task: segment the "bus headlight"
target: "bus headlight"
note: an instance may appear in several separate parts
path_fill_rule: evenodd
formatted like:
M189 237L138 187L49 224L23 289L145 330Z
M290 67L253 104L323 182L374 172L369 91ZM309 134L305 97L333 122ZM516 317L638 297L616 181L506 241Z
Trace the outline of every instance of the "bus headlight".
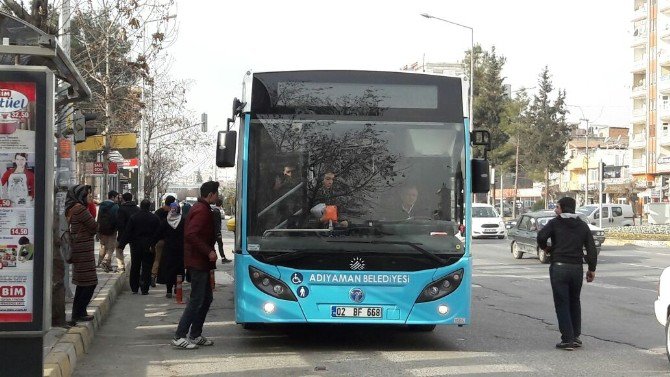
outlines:
M253 283L258 289L271 296L280 299L291 301L297 301L297 300L293 293L283 282L263 272L256 268L249 266L249 274Z
M433 282L424 288L415 303L417 303L433 301L441 298L451 293L457 289L463 278L464 269L460 269L438 280Z

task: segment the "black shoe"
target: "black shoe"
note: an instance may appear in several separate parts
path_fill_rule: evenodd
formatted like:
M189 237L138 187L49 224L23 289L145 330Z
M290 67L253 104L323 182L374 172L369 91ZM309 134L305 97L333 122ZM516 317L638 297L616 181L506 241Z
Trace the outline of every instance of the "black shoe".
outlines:
M563 341L561 342L556 344L556 348L565 350L570 351L574 350L574 346L572 342L563 342Z
M578 337L577 337L573 340L573 344L575 348L579 348L582 347L582 342L580 338Z
M140 293L143 295L148 295L148 291L144 291Z
M132 294L138 294L138 291L132 291Z
M156 276L152 276L151 278L150 285L152 287L156 287Z
M171 292L167 292L165 297L168 298L172 298L172 294Z
M232 262L232 260L225 258L224 257L221 261L222 264L228 263Z
M86 316L76 317L71 320L75 322L81 321L84 322L91 321L95 318L94 317L93 315L84 315Z

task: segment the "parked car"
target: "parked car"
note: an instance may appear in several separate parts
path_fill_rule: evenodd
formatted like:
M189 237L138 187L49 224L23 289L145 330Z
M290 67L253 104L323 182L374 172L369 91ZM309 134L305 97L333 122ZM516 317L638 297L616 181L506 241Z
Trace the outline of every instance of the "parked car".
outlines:
M505 222L505 225L506 229L510 229L516 226L520 218L519 216L518 218L509 220Z
M478 203L472 203L472 238L492 237L501 239L505 238L506 230L503 220L494 207L488 204Z
M627 204L602 204L602 227L632 226L634 221L634 215L631 205ZM577 208L576 212L584 214L588 218L588 222L593 225L600 225L600 216L599 205L588 205Z
M508 230L508 238L511 240L510 245L510 250L514 259L521 259L524 254L533 254L543 263L549 263L549 255L538 247L536 239L538 231L550 220L556 217L556 214L552 211L543 210L524 214L518 220L515 226ZM601 246L605 239L604 230L588 223L587 217L582 214L577 214L581 220L588 224L593 235L598 254L600 253Z
M661 274L658 286L658 293L657 298L654 304L655 314L659 323L665 327L665 338L666 354L670 362L670 267L666 267Z

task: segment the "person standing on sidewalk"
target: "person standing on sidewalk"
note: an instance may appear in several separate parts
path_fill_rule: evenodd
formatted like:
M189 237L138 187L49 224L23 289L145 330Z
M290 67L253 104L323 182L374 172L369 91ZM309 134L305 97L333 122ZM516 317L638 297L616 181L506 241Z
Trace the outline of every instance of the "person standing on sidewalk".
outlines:
M166 285L166 298L172 298L173 288L175 286L178 275L184 276L184 219L181 214L180 206L175 202L170 203L170 210L165 220L161 222L160 227L154 236L153 242L156 243L160 240L164 240L164 246L158 271L157 282Z
M72 243L72 253L71 262L73 266L72 282L76 287L70 325L76 325L76 321L89 321L93 319L93 315L88 315L86 309L92 298L98 282L96 270L94 247L94 236L97 231L97 224L88 210L88 197L89 191L86 185L77 185L70 188L67 193L65 207L65 214L70 227L70 235Z
M588 225L575 214L576 201L569 197L563 197L558 202L554 210L557 217L551 220L538 232L537 241L540 248L549 252L551 263L549 270L550 279L559 328L561 335L561 342L555 345L558 349L571 350L582 345L581 336L581 310L580 295L584 273L583 268L583 261L586 260L588 267L586 274L586 282L592 282L595 278L595 273L597 261L597 251L592 234ZM586 248L586 256L582 250ZM547 245L550 238L551 246Z
M155 256L152 268L151 275L151 286L154 287L156 286L156 282L159 271L159 267L162 262L162 253L164 249L165 242L162 238L154 245ZM170 205L176 201L175 197L170 195L165 198L164 205L156 210L153 214L157 215L162 225L165 221L171 209Z
M98 262L98 266L102 268L106 272L111 272L111 261L112 255L117 251L117 234L116 219L119 207L118 202L118 192L112 190L108 192L108 199L104 201L99 205L98 218L98 237L100 241L100 249ZM123 268L123 256L119 257L117 252L117 270Z
M189 270L191 277L191 289L190 298L179 322L174 339L170 342L174 347L186 349L194 349L200 346L210 346L214 343L202 335L203 325L211 303L213 299L210 281L210 272L215 266L217 255L214 248L215 240L215 232L210 205L217 202L218 196L219 182L209 181L202 184L198 200L190 210L185 223L184 240L184 257L185 267Z
M160 222L158 218L154 213L150 212L151 203L149 199L144 199L140 204L140 211L131 216L119 241L119 247L122 251L129 242L130 244L131 264L129 280L132 293L136 295L141 288L142 295L147 295L150 287L151 270L153 263L154 255L151 249L153 235L159 227Z
M212 213L213 220L214 224L215 237L218 249L219 254L221 257L221 263L229 263L232 261L226 258L223 247L222 232L222 228L223 208L222 210L223 200L220 198L218 198L215 204L211 205Z

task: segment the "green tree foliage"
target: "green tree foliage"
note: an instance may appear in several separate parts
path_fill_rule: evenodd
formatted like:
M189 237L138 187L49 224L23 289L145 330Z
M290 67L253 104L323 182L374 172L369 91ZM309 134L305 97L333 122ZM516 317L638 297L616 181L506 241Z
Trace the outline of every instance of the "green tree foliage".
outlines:
M502 71L507 59L496 52L495 46L489 51L482 50L481 45L475 45L474 50L474 99L473 108L474 128L488 130L491 134L491 139L493 151L490 157L493 166L509 163L510 156L506 155L501 147L506 143L509 138L508 134L500 127L501 119L509 101L504 89ZM466 51L464 62L469 77L470 51Z
M537 95L535 95L529 109L529 120L532 125L528 133L526 153L525 158L528 164L536 173L559 172L566 166L567 162L565 154L565 147L570 138L572 127L566 120L567 111L565 102L566 94L564 90L558 90L556 99L552 101L551 96L554 89L548 67L545 67L540 74L538 82L539 90Z

